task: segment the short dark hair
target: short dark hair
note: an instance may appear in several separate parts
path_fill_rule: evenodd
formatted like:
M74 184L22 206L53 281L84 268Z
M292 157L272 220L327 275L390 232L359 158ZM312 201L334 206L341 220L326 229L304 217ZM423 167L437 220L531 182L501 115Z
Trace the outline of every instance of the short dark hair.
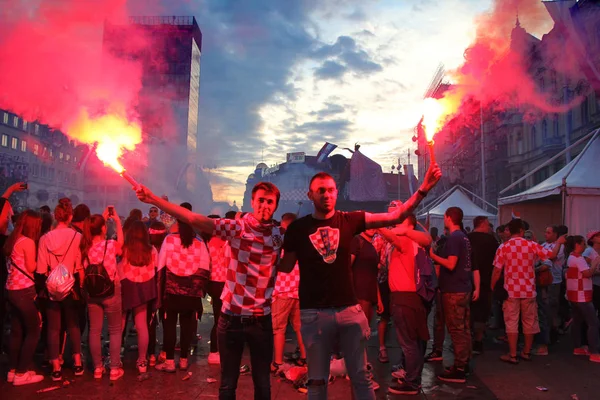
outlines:
M207 216L208 218L215 219L220 219L221 217L219 215L215 214L211 214Z
M521 230L526 230L524 222L520 219L513 219L508 223L508 227L511 234L512 235L520 233Z
M484 216L478 216L474 218L473 222L473 226L475 229L477 228L483 223L487 221L488 221L489 224L488 217Z
M235 219L236 215L237 212L232 210L229 211L225 213L225 218L228 219Z
M460 226L463 220L463 216L464 216L462 209L458 207L450 207L445 211L445 216L449 217L454 225Z
M430 229L430 233L432 237L437 237L439 235L439 231L437 227L433 227Z
M295 213L291 213L291 212L289 213L284 213L281 218L281 221L290 221L290 223L296 220L297 219L297 215Z
M557 228L557 232L558 236L562 236L567 234L568 232L568 227L564 225L558 225Z
M497 234L499 232L503 232L505 229L505 225L499 225L496 229Z
M254 199L254 197L257 191L262 190L263 190L268 193L273 194L275 195L276 199L276 205L278 206L280 199L281 195L279 190L276 185L270 182L263 182L265 181L257 183L253 188L252 191L252 199Z
M86 204L78 204L74 209L73 211L73 215L72 222L82 222L86 219L91 217L91 212L89 208Z
M329 174L325 172L319 172L312 177L309 183L309 191L312 186L312 184L315 180L320 179L330 179L334 181L335 183L335 179Z
M49 213L51 213L51 210L49 206L48 205L44 205L40 207L40 212Z
M180 204L180 206L189 210L192 211L192 205L188 202L184 202Z

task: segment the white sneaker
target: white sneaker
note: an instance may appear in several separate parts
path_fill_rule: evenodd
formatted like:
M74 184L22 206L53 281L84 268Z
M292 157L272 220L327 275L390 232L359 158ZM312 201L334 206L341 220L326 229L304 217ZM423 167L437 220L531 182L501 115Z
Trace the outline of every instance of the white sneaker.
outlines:
M211 365L220 365L220 353L218 352L211 352L208 357L208 364Z
M155 370L156 369L160 371L171 373L176 373L175 362L174 360L167 360L163 363L160 363L155 366Z
M147 372L147 364L146 360L142 360L144 361L138 361L136 364L137 367L140 374L143 374Z
M183 371L186 371L189 367L188 359L186 358L180 358L179 363L179 369Z
M19 386L37 383L42 381L45 377L41 375L37 375L34 371L28 371L22 375L17 375L16 373L13 381L13 385L15 386Z
M94 369L94 379L102 379L103 375L105 372L105 368L103 367L98 367Z
M7 375L7 382L9 383L13 383L15 375L16 370L10 370Z
M123 368L112 368L110 372L110 381L115 381L119 379L124 375L124 371Z

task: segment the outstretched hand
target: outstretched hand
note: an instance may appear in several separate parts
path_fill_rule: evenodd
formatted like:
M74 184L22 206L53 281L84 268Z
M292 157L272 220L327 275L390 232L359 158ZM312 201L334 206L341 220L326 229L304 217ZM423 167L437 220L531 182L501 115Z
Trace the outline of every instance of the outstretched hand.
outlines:
M429 167L424 179L423 184L423 190L428 191L432 189L439 181L442 175L441 170L437 163L432 163Z
M136 195L140 201L149 204L151 204L155 197L155 196L150 189L141 184L136 187L135 186Z

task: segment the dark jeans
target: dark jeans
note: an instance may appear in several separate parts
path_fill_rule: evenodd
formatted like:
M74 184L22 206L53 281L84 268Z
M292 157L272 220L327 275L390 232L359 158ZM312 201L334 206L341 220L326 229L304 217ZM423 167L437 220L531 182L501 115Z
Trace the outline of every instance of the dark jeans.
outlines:
M302 338L306 347L308 367L308 400L326 400L330 370L330 360L336 343L338 342L343 355L355 398L359 400L375 400L375 394L372 381L367 371L366 344L370 334L369 325L360 305L346 307L319 309L301 309L301 330Z
M192 341L192 336L196 334L194 328L196 325L196 310L180 311L165 309L166 317L163 323L163 349L166 353L166 358L173 361L176 342L176 327L178 318L179 316L180 328L180 358L187 358L189 353L190 346Z
M443 347L445 339L445 335L446 325L444 315L444 310L442 296L441 292L439 290L436 292L435 301L434 328L433 329L433 351L443 354Z
M252 377L254 385L254 400L271 400L270 375L270 366L273 355L273 331L271 315L255 317L244 317L221 314L218 325L218 335L221 369L221 385L219 389L219 400L226 400L235 399L238 380L240 372L240 365L245 343L248 343L250 353Z
M537 343L541 345L550 345L550 334L552 326L552 315L550 303L550 286L544 287L536 286L538 309L538 316L540 329L540 333L537 334L535 338Z
M453 342L454 350L454 366L458 368L464 369L468 363L471 355L470 309L471 293L442 293L444 315L446 326Z
M427 341L419 335L418 326L427 326L427 311L420 298L416 293L392 292L391 313L397 333L397 337L404 356L404 368L406 372L405 381L418 388L421 383L421 377L423 369Z
M214 323L210 335L210 353L219 352L218 343L217 331L219 319L221 314L222 302L220 298L224 287L224 282L209 281L208 285L207 292L210 296L212 300L212 304L214 319Z
M58 359L59 355L59 346L61 330L61 318L64 317L64 321L66 326L66 330L69 335L71 342L73 354L81 354L81 333L79 325L78 310L78 303L73 300L70 296L59 302L48 300L47 303L46 312L48 323L47 337L48 345L48 353L50 361Z
M35 286L19 290L7 290L6 293L8 301L10 305L11 321L11 328L9 354L9 369L16 369L16 373L23 373L29 370L41 332L41 317L34 300L36 296Z
M573 319L572 328L572 337L575 349L582 346L582 328L585 322L587 325L587 338L590 354L598 354L600 350L600 339L598 331L599 327L599 322L592 302L579 303L571 302L571 306Z

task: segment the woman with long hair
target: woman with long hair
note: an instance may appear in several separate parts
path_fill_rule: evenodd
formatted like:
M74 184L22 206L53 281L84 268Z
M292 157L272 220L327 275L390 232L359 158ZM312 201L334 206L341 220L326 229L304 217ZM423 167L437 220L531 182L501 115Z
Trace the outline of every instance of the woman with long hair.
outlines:
M68 198L63 198L55 208L54 217L56 224L55 228L41 237L39 241L37 263L37 273L46 276L59 265L65 266L71 274L75 276L75 288L82 284L84 276L79 248L81 239L81 235L70 227L73 214L73 208L71 202ZM59 346L62 320L64 322L71 341L74 364L73 368L76 376L81 376L84 372L81 356L81 334L78 322L77 303L73 290L67 297L59 301L48 299L46 306L48 354L53 369L52 376L53 381L62 381L61 363L59 357Z
M100 298L88 297L89 328L89 343L90 351L94 365L94 378L101 379L105 371L103 364L102 355L101 335L105 312L107 317L110 348L110 381L116 381L124 375L120 357L121 339L122 309L121 287L117 269L117 257L121 255L124 238L120 219L117 213L110 215L107 208L102 215L96 214L91 216L83 225L83 238L81 244L81 250L84 267L101 264L114 285L114 293L107 297ZM117 241L107 239L107 228L106 221L110 218L114 219Z
M7 240L3 249L8 261L7 265L8 275L6 285L7 298L11 309L11 329L9 349L9 365L8 382L16 386L25 385L40 382L44 377L35 373L30 368L41 331L41 317L35 302L37 296L35 288L35 282L33 274L36 269L37 244L40 237L42 219L39 213L31 210L25 210L19 217L13 231Z
M158 252L150 243L149 235L145 225L142 221L134 221L126 234L123 249L123 257L119 266L121 271L121 277L123 309L127 311L131 310L133 315L138 339L138 353L137 368L140 373L145 373L147 369L147 355L149 336L147 321L148 307L149 303L153 304L157 296L156 270L158 258Z
M155 352L156 352L156 331L160 314L160 312L154 312L161 307L160 301L161 299L161 291L160 274L157 278L158 290L157 303L155 304L149 303L147 315L149 330L149 343L148 347L149 361L149 365L152 367L156 365L157 360ZM167 234L167 227L163 222L155 221L151 223L149 230L149 236L151 245L160 253L161 247ZM160 355L164 355L162 351Z
M166 362L156 365L156 369L167 372L175 372L175 363L174 356L176 340L176 328L178 317L180 325L180 340L181 348L179 364L180 370L187 370L189 349L195 332L198 316L202 314L202 301L205 291L205 287L210 277L210 258L206 244L196 234L192 226L178 220L178 233L172 234L166 237L159 256L159 269L166 268L165 291L163 302L164 315L163 332L163 347L166 354Z
M123 232L126 234L129 229L133 223L133 222L137 221L141 221L143 216L141 210L137 209L132 209L129 214L123 225Z

